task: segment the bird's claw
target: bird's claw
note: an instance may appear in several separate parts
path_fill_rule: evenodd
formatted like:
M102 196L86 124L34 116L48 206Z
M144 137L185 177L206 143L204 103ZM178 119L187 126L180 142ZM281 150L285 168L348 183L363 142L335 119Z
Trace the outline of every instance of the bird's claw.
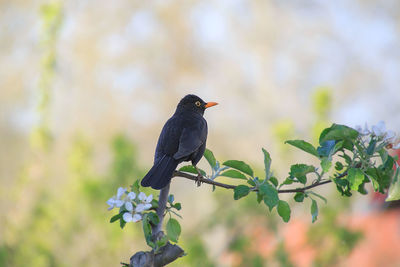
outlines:
M203 176L200 174L199 173L196 177L195 183L198 187L202 184L202 180Z

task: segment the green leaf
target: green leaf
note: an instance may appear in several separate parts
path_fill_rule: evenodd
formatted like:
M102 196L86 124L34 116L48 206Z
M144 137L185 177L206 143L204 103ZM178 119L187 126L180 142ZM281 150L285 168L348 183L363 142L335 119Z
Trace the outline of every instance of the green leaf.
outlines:
M367 153L368 155L372 155L374 154L377 142L378 141L374 138L373 137L370 141L369 145L367 149Z
M151 212L147 214L148 217L150 222L154 225L157 225L159 222L159 218L157 214L153 212Z
M181 211L181 203L176 203L171 207L173 207L179 211L180 209Z
M253 186L256 186L256 183L253 181L255 180L249 179L248 178L247 183Z
M344 125L334 124L332 126L323 130L320 136L319 141L320 144L328 140L349 140L353 141L358 137L359 133L359 132L352 128Z
M294 197L294 200L297 202L303 202L304 198L305 198L305 194L302 192L297 192Z
M296 177L300 183L305 184L306 184L307 180L306 174L307 176L307 174L315 171L315 167L310 165L302 164L296 164L291 166L290 174L292 177Z
M318 153L320 157L331 157L334 152L334 150L336 142L333 140L327 140L329 141L324 141L317 149Z
M236 170L231 170L233 169L226 171L219 175L221 176L230 177L230 178L243 179L247 180L246 176L240 172Z
M122 213L120 213L114 216L110 219L110 223L112 223L122 218Z
M265 175L265 179L268 179L270 177L270 173L271 161L272 161L269 153L263 148L262 149L264 155L264 159Z
M226 166L236 169L253 177L253 171L249 165L242 161L234 160L229 160L225 162L224 161L223 165Z
M278 213L282 218L284 222L288 222L290 220L291 210L287 202L282 200L279 200L277 209L278 211Z
M380 186L377 180L376 181L375 175L377 172L375 168L369 168L365 173L367 177L371 182L373 186L374 190L375 191L379 191Z
M159 205L158 204L158 200L154 199L151 201L151 203L153 208L157 209Z
M152 232L151 230L151 226L149 222L149 218L147 216L147 215L143 217L142 224L144 234L146 238L146 239L151 237Z
M260 203L261 203L261 202L263 199L263 194L258 191L257 194L257 202Z
M349 146L353 147L352 146L352 143L350 142L351 144L350 145L346 143L348 142L344 140L342 140L337 142L336 143L335 145L332 153L336 153L336 151L338 151ZM347 148L350 150L351 150L351 148Z
M364 195L367 195L368 193L368 192L365 188L365 183L362 183L358 188L358 192Z
M335 168L337 171L341 171L343 168L344 167L342 163L338 161L337 163L336 161Z
M250 187L249 187L245 185L239 185L234 188L234 199L237 200L249 194L250 190Z
M400 174L400 169L398 165L396 163L396 172L393 178L393 180L389 188L388 195L385 201L392 201L399 200L400 198L400 177L399 172Z
M333 180L335 183L337 187L337 189L342 195L350 197L353 194L350 191L350 185L348 180L347 179L343 179L335 178Z
M356 168L352 168L348 170L348 176L347 178L350 184L350 188L355 191L357 191L360 184L362 184L362 183L364 179L364 175L362 171L360 169Z
M120 219L120 228L123 229L125 227L126 223L123 219Z
M164 235L163 237L162 235L162 238L156 241L157 247L160 248L166 245L168 241L168 237Z
M335 178L334 181L339 185L343 187L345 187L349 185L349 182L345 179L341 179Z
M387 153L386 149L383 148L378 151L380 156L382 160L382 162L386 162L388 157L388 151Z
M146 242L150 247L155 248L156 245L155 244L151 239L152 235L151 225L150 223L150 219L148 216L148 214L147 214L143 216L142 225L143 231L145 238Z
M289 185L293 183L294 182L293 178L289 176L290 177L287 177L281 185L281 186L284 185Z
M270 211L278 204L279 199L277 189L275 189L272 185L268 183L263 183L259 188L259 192L263 198L264 202L268 207Z
M208 162L210 166L214 169L216 165L216 160L214 156L212 151L206 148L204 154L204 156Z
M393 158L394 157L388 156L387 160L385 162L384 167L383 165L384 169L388 169L392 170L395 163L395 162Z
M182 167L178 170L184 172L192 173L197 175L198 174L195 167L192 165L187 165ZM206 172L204 170L200 169L199 168L200 173L204 176L206 176Z
M347 164L350 164L352 161L351 157L345 153L343 151L343 155L340 155L340 157L344 158Z
M171 193L168 197L168 201L171 205L174 201L174 195L172 194Z
M325 202L326 205L327 203L327 199L321 195L316 193L312 191L307 191L308 194L311 194L319 198Z
M317 220L318 212L318 207L317 203L314 199L310 199L312 200L311 208L312 222L313 223Z
M168 239L176 243L178 242L178 239L181 232L181 227L179 223L176 219L172 218L170 218L167 223L166 227Z
M278 182L277 178L273 177L272 176L269 180L276 188L278 186Z
M319 156L319 155L315 147L311 144L305 141L301 140L289 140L284 143L286 143L296 147L304 151L317 157Z
M326 173L327 172L329 172L329 170L331 167L332 163L330 158L324 157L323 159L322 157L321 164L320 162L322 170Z

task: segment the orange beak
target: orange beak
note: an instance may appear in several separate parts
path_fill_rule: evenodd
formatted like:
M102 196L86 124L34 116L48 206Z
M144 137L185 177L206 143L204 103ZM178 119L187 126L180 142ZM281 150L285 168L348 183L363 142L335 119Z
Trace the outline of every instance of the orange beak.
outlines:
M207 104L206 102L205 108L208 108L219 104L215 102L208 102Z

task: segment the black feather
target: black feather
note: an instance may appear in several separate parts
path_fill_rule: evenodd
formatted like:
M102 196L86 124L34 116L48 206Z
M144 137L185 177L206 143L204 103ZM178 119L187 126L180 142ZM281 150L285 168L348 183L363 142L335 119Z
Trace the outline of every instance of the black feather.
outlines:
M142 180L141 186L150 186L155 189L161 189L169 183L172 177L173 172L179 164L184 161L191 161L194 167L203 156L206 145L207 133L207 123L203 116L207 103L195 95L186 95L179 103L175 112L171 118L167 121L162 130L158 141L155 153L154 165Z
M141 183L142 186L150 186L155 189L161 189L167 185L170 181L172 177L173 173L177 166L179 162L171 157L166 155L153 166L142 180Z

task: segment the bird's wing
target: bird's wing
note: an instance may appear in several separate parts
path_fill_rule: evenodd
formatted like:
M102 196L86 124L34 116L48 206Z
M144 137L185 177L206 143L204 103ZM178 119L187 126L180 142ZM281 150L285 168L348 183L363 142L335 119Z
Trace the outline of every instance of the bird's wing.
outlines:
M159 161L164 155L168 155L172 157L178 151L179 145L179 141L181 134L182 130L180 118L173 116L166 122L160 134L157 145L155 155L155 163Z
M197 151L206 141L207 137L207 125L205 121L201 121L194 126L185 128L183 130L179 140L179 147L177 152L173 156L174 159L181 159L189 156L193 153Z

